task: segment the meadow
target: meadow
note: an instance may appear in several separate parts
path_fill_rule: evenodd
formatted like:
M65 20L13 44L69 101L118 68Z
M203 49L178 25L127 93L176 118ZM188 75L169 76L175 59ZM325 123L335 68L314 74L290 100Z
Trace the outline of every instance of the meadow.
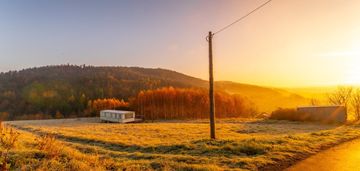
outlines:
M210 140L207 120L158 121L145 123L129 124L100 123L95 117L89 119L69 119L34 121L15 121L5 122L6 127L14 128L20 134L14 147L9 151L7 165L10 169L35 170L267 170L284 168L303 158L329 147L359 137L360 133L360 125L328 125L324 124L252 119L225 119L219 120L216 126L217 140Z

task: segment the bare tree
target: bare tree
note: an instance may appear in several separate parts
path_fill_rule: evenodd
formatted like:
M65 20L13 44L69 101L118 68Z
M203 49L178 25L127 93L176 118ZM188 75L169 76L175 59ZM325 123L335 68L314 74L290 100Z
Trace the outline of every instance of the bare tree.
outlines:
M351 100L351 104L355 115L355 119L358 120L360 119L360 90L359 88L355 90L352 96Z
M328 100L330 104L335 105L345 105L343 106L347 107L351 98L353 91L353 87L349 87L339 86L334 92L328 95Z
M311 98L309 102L311 106L316 106L320 105L320 103L319 99L313 98Z

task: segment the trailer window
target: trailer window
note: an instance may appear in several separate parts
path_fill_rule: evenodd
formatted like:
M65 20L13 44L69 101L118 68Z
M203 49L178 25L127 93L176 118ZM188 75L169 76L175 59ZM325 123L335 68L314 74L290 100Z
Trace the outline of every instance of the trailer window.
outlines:
M131 113L126 113L125 115L125 119L128 119L133 118L133 114Z

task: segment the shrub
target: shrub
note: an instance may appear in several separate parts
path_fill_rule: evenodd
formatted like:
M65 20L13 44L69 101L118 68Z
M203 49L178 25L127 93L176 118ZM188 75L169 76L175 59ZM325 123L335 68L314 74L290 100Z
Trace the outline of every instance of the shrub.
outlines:
M35 140L37 143L37 148L42 151L46 152L48 158L55 158L59 156L60 156L62 150L62 146L56 139L56 138L54 134L45 134L36 139Z
M284 108L286 109L280 108L272 112L269 118L271 119L280 120L300 121L304 121L308 119L307 118L305 114L301 112L297 111L297 109L289 108Z
M20 134L16 131L11 128L4 126L0 120L0 146L1 150L0 163L0 170L8 170L10 166L8 163L8 155L9 151L15 148L16 143Z

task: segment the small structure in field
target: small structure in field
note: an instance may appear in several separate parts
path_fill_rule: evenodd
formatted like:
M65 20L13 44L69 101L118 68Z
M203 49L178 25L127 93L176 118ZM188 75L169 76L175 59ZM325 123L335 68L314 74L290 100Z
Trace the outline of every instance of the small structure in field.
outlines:
M304 120L316 121L325 122L330 122L343 123L347 121L347 108L344 106L309 106L307 107L298 107L297 109L298 113L302 113L300 114L302 115Z
M111 122L122 123L135 122L135 113L134 111L130 111L114 110L103 110L101 111L100 112L100 120L104 122Z

